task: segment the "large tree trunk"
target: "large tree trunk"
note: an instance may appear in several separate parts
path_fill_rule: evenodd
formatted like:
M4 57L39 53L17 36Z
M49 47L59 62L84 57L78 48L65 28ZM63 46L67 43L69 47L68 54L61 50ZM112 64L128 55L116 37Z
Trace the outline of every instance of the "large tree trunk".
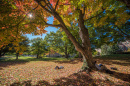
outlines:
M95 68L94 62L92 57L91 46L89 36L88 29L85 27L84 22L84 18L83 20L84 13L83 15L81 10L80 9L79 22L79 35L82 41L82 45L83 51L81 53L83 57L83 63L84 61L82 69L84 69L88 68L88 67L92 69L93 68Z
M67 50L67 46L65 46L65 58L69 59L68 58L68 55L69 57Z

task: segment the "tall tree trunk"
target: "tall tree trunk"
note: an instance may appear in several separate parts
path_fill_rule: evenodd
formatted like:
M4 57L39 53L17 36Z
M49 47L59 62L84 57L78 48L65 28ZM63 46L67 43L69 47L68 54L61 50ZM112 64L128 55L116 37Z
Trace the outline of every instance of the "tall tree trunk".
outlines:
M65 47L65 58L69 59L68 58L67 47L66 45Z
M50 56L50 48L49 50L49 58Z
M91 46L89 36L88 29L85 27L84 22L84 18L83 20L84 13L83 15L81 10L80 9L79 22L79 35L82 41L82 45L83 51L81 53L83 57L83 63L84 61L82 69L84 69L88 68L88 67L92 69L93 68L95 68L94 62L92 57Z
M16 53L16 60L18 60L19 53Z
M39 54L37 54L37 60L39 58Z

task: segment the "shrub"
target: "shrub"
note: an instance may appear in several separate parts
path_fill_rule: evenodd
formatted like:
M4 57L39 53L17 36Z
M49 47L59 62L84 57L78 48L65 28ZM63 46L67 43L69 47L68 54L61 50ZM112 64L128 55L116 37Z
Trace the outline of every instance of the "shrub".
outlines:
M96 51L93 52L94 57L96 55L100 55L100 53Z
M101 48L101 55L107 55L107 50L108 46L105 44L106 45L102 45Z
M122 48L121 50L120 47L116 44L114 45L109 45L111 46L105 45L101 46L101 55L107 55L116 54L120 52L122 52Z

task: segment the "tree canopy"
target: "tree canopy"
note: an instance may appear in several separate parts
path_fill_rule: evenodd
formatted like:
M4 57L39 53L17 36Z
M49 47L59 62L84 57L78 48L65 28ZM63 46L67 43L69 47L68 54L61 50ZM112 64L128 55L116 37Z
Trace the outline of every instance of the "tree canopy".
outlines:
M95 27L104 25L110 23L105 20L107 19L112 20L116 17L114 24L115 27L115 25L118 27L122 29L121 26L121 25L126 23L126 22L130 17L126 11L129 8L126 8L125 4L121 3L120 0L119 1L115 0L73 0L41 0L43 1L37 0L24 0L20 1L16 0L11 0L5 1L7 0L2 0L0 4L1 5L0 12L1 13L0 16L1 29L0 34L1 34L0 38L2 42L0 45L2 47L3 45L7 45L10 41L15 40L15 42L19 41L24 38L20 37L21 33L22 34L32 33L36 35L39 34L45 33L45 27L52 26L57 27L61 27L60 21L59 20L57 16L55 16L53 12L55 11L56 14L61 17L62 21L63 22L64 22L66 26L70 26L72 22L73 23L78 23L79 15L79 11L81 10L84 14L84 20L87 24L88 19ZM47 18L51 16L55 17L54 18L53 25L47 23ZM95 16L103 14L105 15L103 16L102 16L98 18ZM31 13L32 17L28 17Z

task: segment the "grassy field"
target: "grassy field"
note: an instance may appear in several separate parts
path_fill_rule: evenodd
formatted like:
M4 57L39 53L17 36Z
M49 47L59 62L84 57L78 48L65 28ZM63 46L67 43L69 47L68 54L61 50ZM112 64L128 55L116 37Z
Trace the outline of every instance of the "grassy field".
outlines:
M61 85L66 86L70 85L71 86L80 86L84 85L93 86L129 86L130 84L130 55L125 55L127 54L121 55L117 54L119 55L102 56L94 57L95 60L99 63L105 64L107 68L114 72L114 74L109 74L99 71L93 71L89 74L86 74L86 72L82 72L78 73L79 70L82 66L83 63L80 58L79 60L78 58L73 60L69 59L61 58L49 58L45 57L43 58L37 59L33 57L27 57L21 56L20 55L19 60L15 60L15 57L13 56L5 56L4 58L0 59L0 86L33 86L41 86L45 85L50 86ZM55 70L55 66L64 66L64 69ZM115 67L118 69L116 70L111 70L110 67Z
M71 59L72 58L67 59L62 57L61 58L55 57L44 57L37 59L36 57L24 56L19 56L18 60L16 60L16 58L17 57L13 56L9 55L11 56L7 55L5 56L4 57L0 59L1 62L5 62L18 61L20 62L21 61L29 62L30 61L66 61Z

